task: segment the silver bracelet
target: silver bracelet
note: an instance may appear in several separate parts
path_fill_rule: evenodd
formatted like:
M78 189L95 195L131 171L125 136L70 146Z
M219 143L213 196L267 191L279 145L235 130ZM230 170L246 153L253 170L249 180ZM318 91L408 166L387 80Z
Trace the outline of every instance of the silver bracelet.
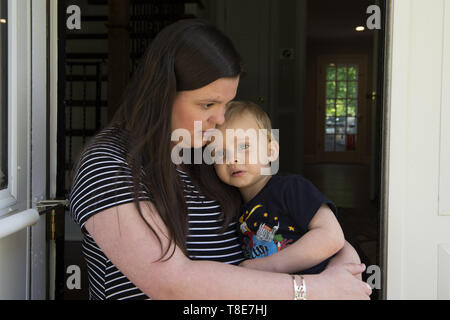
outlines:
M306 286L304 277L301 275L300 274L301 284L299 287L298 285L295 278L295 275L291 275L293 280L294 290L294 300L306 300Z

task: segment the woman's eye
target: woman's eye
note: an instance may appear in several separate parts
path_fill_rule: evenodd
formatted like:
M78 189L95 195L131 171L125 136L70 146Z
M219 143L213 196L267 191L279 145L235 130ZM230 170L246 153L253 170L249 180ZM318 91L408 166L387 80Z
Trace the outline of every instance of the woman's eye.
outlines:
M206 110L207 109L213 106L214 104L215 103L211 103L207 104L203 104L203 106Z

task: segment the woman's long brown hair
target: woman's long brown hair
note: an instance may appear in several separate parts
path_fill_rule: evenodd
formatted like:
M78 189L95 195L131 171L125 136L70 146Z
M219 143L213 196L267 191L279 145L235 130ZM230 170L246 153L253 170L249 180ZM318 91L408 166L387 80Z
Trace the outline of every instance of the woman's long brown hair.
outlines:
M181 20L165 28L157 35L148 48L145 56L124 93L121 103L109 125L115 125L127 134L126 140L128 145L127 160L132 170L134 190L134 202L139 214L143 217L139 204L139 197L144 187L150 196L157 211L169 232L170 246L164 249L157 233L146 221L148 226L158 238L163 253L160 259L164 258L173 246L173 250L167 259L171 257L175 250L174 243L187 254L186 241L188 230L188 213L183 194L183 186L177 174L175 165L171 160L171 119L172 107L177 91L198 89L220 78L233 77L244 74L240 57L230 40L212 24L198 19ZM212 166L202 165L189 165L185 167L195 185L208 197L220 203L224 219L224 228L228 225L237 212L240 201L240 196L236 189L227 186L218 179Z

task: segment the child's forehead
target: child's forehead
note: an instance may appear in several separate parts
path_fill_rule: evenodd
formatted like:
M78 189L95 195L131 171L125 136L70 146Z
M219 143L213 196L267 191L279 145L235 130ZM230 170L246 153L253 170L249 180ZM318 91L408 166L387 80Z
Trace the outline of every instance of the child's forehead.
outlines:
M229 119L225 121L222 125L218 126L218 129L225 132L228 129L235 129L233 130L241 129L245 130L252 129L256 130L260 129L260 127L254 115L251 114L247 112L246 113L234 115Z
M231 145L236 145L243 142L249 142L258 143L260 134L259 131L261 129L257 122L252 116L246 117L231 119L219 127L218 128L220 131L220 139L218 140L214 139L213 145L216 147L221 148L226 145L233 144ZM220 141L222 142L222 146L220 146Z

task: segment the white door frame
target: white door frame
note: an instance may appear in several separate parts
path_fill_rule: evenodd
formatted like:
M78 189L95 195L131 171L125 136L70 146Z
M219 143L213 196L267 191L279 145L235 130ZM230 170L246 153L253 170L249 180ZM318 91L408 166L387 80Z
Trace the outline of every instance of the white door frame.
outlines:
M31 71L30 32L30 2L26 0L15 1L9 0L7 4L8 52L8 187L0 191L0 223L6 226L10 218L14 218L16 214L30 207L29 197L30 183L30 155L29 118L31 106ZM29 227L0 238L0 299L28 299L30 295L30 229Z
M450 299L450 252L446 249L450 243L450 209L444 201L450 197L450 172L448 168L448 162L450 158L450 126L448 119L450 112L450 98L448 90L450 82L450 0L396 0L390 2L391 27L389 62L387 80L387 102L385 170L386 184L386 220L387 240L386 275L387 279L386 290L388 299Z
M46 113L47 99L46 62L47 58L46 47L47 34L46 27L46 1L8 0L8 7L8 153L8 188L0 191L0 218L6 227L16 214L29 208L36 208L34 202L43 199L45 195L46 171L45 165L46 149ZM26 227L0 239L0 298L9 299L46 299L46 228L45 217L40 217L34 226Z
M48 54L47 49L47 1L41 0L39 1L31 1L32 10L31 23L31 69L32 73L31 78L31 190L31 196L33 202L45 199L46 195L46 181L47 173L46 169L47 145L47 94L48 85L47 80L47 58ZM30 284L30 299L45 299L47 296L47 266L46 237L46 218L44 215L31 229L30 271L31 275Z

